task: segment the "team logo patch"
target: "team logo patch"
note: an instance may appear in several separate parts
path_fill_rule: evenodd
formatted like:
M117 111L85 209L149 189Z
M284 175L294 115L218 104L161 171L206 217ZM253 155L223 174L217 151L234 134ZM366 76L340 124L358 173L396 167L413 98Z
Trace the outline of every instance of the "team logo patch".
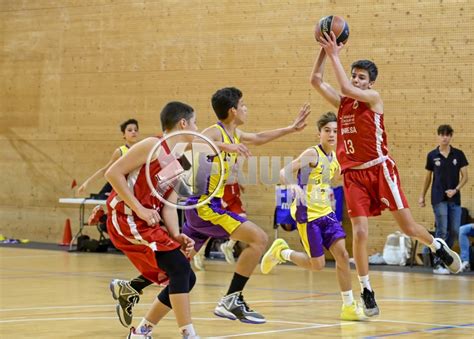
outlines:
M383 203L388 207L390 207L390 201L389 203L388 199L384 198L381 198L381 202Z
M457 163L457 159L453 159L453 165L455 165L456 166L458 162Z
M442 163L438 160L435 161L435 166L438 166L438 168L441 164Z
M359 104L357 100L355 101L354 102L352 106L353 109L357 109L359 106Z

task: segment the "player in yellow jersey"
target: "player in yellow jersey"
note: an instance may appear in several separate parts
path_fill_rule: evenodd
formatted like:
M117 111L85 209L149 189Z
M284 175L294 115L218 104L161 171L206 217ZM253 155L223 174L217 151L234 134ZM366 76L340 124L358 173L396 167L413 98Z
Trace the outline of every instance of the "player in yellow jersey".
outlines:
M336 262L336 273L343 301L341 320L366 320L362 309L354 299L352 289L349 257L345 245L345 233L332 208L329 194L331 190L331 180L339 176L340 168L334 150L337 132L337 118L334 113L328 112L320 117L317 123L320 137L320 144L307 149L280 172L280 176L282 183L289 186L294 194L295 199L291 207L292 216L297 222L297 228L306 253L293 251L283 239L276 239L262 258L261 267L262 273L267 274L278 264L289 261L303 268L314 271L322 270L325 265L325 260L323 246L331 252ZM298 183L294 185L290 185L293 180L293 174L296 170Z
M207 128L202 133L213 141L221 151L225 169L223 183L219 188L220 175L212 172L199 183L198 191L202 193L187 200L188 205L194 205L208 198L211 193L217 190L215 196L206 204L185 211L186 221L183 227L183 233L195 241L195 252L199 251L209 237L231 239L241 241L249 245L242 252L237 261L234 275L227 293L220 301L214 311L215 315L233 320L238 319L243 322L259 324L265 322L265 318L260 314L250 309L243 299L242 292L249 278L257 264L267 245L268 237L266 233L254 223L239 215L224 209L221 201L224 191L224 186L238 155L248 157L250 152L246 145L261 145L290 133L300 131L306 126L306 119L310 112L310 105L304 105L293 123L287 127L256 133L243 132L238 127L245 123L247 115L247 108L242 97L242 92L235 87L219 89L212 97L212 105L218 119L218 123ZM197 178L202 178L201 169L205 173L206 162L204 160L199 166ZM218 157L208 160L207 166L211 167L218 162Z

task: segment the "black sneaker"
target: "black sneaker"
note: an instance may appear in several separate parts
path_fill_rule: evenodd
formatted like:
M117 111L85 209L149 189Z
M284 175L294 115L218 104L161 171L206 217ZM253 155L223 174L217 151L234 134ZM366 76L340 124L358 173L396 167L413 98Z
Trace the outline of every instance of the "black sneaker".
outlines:
M375 300L375 296L374 291L370 291L369 289L365 288L364 288L362 293L361 294L362 304L363 306L364 314L368 317L379 315L380 311Z
M232 320L240 320L241 322L255 324L261 324L266 322L265 318L260 314L250 309L244 300L241 292L239 291L223 297L219 302L217 306L214 311L214 314L220 317L223 317Z
M436 241L442 245L440 249L436 250L435 254L444 264L451 272L455 274L461 272L461 260L458 254L449 248L443 239L435 238Z
M135 304L139 302L139 293L135 289L131 287L129 281L123 280L115 279L110 282L109 286L112 293L113 298L119 302L116 306L116 311L118 316L121 323L124 327L128 327L131 325L133 318L133 308Z

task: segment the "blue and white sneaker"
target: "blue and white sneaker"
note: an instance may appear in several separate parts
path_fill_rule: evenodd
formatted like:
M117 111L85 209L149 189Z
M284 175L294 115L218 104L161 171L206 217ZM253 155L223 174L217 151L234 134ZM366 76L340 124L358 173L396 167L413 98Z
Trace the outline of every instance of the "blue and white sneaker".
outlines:
M240 320L241 322L255 324L261 324L266 322L266 319L260 314L255 311L251 310L244 300L241 290L228 295L224 296L219 302L217 306L214 311L214 315L232 320Z

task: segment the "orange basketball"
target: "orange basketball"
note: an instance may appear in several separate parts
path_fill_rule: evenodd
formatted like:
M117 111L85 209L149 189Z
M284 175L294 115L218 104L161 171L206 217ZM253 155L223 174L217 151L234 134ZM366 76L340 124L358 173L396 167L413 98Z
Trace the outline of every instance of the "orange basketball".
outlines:
M316 41L319 41L320 37L323 36L325 31L328 35L331 30L335 35L337 39L337 44L341 43L345 44L347 42L349 35L349 27L347 23L343 18L339 16L334 16L332 15L321 18L315 27L315 33L314 31Z

